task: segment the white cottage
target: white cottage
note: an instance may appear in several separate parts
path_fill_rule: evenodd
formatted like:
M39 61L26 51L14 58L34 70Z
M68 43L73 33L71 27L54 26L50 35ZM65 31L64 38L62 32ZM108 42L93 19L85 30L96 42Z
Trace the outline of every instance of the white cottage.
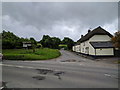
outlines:
M74 49L73 51L78 52L82 53L81 54L93 56L114 56L114 49L113 45L111 41L112 35L108 32L99 26L100 27L98 27L95 29L91 31L92 30L88 30L88 32L85 36L81 35L81 38L76 42L78 43L80 43L74 46L73 45Z
M23 48L31 48L32 44L30 41L27 41L23 42Z

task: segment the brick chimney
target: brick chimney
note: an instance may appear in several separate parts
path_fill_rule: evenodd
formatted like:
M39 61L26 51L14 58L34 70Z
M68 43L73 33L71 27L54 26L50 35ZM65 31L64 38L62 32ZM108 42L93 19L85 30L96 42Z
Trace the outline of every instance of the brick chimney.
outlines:
M81 35L81 39L83 36L84 35Z

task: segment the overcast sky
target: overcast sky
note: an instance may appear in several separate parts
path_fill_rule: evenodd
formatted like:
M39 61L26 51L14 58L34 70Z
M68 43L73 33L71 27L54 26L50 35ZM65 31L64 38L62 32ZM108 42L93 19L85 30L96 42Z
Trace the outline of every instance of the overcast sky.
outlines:
M89 29L93 30L95 28L99 26L101 26L112 34L118 30L118 3L116 2L71 2L61 3L63 2L48 2L50 3L44 2L19 2L5 2L3 3L2 4L2 28L7 31L10 31L21 37L28 38L33 37L37 40L39 41L42 37L44 35L48 35L58 37L62 39L65 37L69 37L76 41L80 38L81 34L85 35Z

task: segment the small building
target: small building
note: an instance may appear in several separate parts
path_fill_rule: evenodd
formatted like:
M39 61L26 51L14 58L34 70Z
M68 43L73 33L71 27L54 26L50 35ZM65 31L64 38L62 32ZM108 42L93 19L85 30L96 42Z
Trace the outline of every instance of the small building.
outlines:
M31 48L32 47L32 43L30 41L26 41L24 42L23 43L23 48Z
M88 32L85 36L81 35L81 38L76 42L80 44L77 45L72 47L76 48L72 51L79 52L82 54L92 56L114 56L114 47L111 41L111 39L113 36L108 32L99 26L100 27L98 27L91 31L92 30L88 30Z

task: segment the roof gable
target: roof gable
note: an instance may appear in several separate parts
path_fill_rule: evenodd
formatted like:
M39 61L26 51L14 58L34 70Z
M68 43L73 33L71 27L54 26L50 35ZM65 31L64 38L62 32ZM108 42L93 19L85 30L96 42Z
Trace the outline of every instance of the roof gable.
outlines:
M92 36L97 35L109 35L107 36L112 37L112 35L108 32L99 26L100 27L95 28L94 30L90 31L84 36L80 38L77 42L83 42L90 39Z

